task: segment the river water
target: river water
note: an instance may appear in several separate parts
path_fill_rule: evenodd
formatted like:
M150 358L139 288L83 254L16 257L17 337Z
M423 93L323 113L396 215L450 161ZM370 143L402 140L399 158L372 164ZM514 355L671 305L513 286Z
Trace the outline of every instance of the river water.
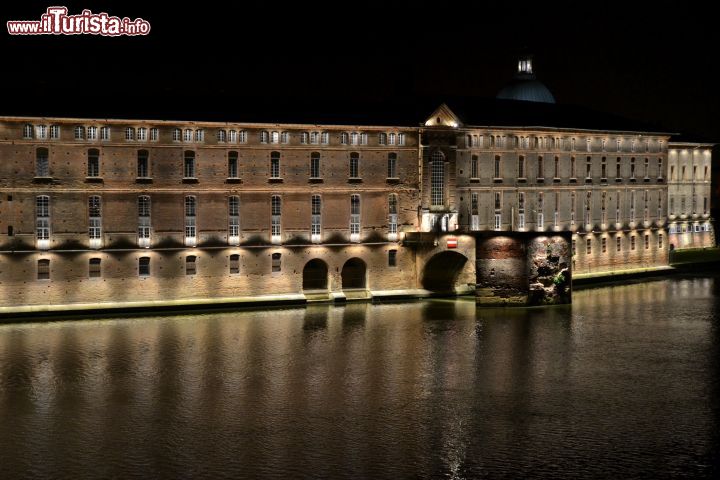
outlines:
M478 309L468 300L443 300L387 305L355 305L249 312L0 325L0 478L249 478L394 478L709 478L720 471L720 276L675 278L575 292L572 306L523 309Z

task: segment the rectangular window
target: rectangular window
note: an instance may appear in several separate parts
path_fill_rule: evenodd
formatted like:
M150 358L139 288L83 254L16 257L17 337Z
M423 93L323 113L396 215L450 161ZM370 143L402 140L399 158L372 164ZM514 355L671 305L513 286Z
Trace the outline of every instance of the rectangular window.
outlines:
M397 241L398 225L398 198L397 194L389 194L388 199L388 239L391 241Z
M349 173L349 178L359 178L359 154L354 152L350 154Z
M350 222L350 231L351 241L355 242L359 241L360 231L360 195L351 195Z
M37 280L50 280L50 259L40 259L37 263Z
M240 272L240 256L237 254L231 254L229 258L229 272L231 275L234 274L239 274Z
M276 179L280 179L280 152L271 152L270 171L270 177Z
M89 177L99 177L100 175L99 169L100 167L99 150L95 149L90 149L88 152L87 175Z
M89 261L89 269L88 274L89 278L101 278L101 258L90 258Z
M186 263L185 274L189 276L190 275L196 275L197 271L196 266L196 256L192 255L190 255L186 257Z
M146 277L150 276L150 257L140 257L138 260L138 272L140 277Z
M240 230L239 219L239 196L230 196L228 199L228 243L232 245L238 245L239 243Z
M320 152L312 152L310 160L310 178L321 178Z
M397 265L397 250L393 249L392 249L388 251L388 266L391 267L396 267Z
M388 178L395 179L393 178L398 178L397 171L397 153L389 153L388 156L387 166L388 166L387 170L387 174Z
M228 178L235 179L239 178L238 157L238 152L230 151L228 154Z
M196 210L197 204L196 197L192 196L185 196L185 242L186 246L196 246L197 233L196 226Z
M314 243L319 243L321 240L321 221L322 203L320 195L313 195L311 198L311 241Z
M279 253L273 253L271 259L272 257L272 264L271 268L273 273L276 273L281 271L281 254Z
M273 195L271 198L271 240L273 244L279 244L281 241L281 197L277 195Z
M435 152L433 155L431 165L431 205L440 207L444 206L444 178L445 180L444 171L444 156L439 152Z

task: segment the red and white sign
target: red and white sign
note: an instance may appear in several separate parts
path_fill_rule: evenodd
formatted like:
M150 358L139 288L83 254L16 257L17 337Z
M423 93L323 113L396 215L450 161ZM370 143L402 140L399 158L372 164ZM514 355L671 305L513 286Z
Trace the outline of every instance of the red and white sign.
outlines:
M458 241L456 237L448 237L447 240L447 248L457 248L458 246Z

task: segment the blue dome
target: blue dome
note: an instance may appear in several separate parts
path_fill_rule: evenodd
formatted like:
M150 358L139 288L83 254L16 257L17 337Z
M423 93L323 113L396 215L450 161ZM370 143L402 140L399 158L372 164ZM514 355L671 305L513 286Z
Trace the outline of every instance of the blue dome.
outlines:
M546 103L555 103L554 97L545 85L536 79L532 67L532 58L529 56L523 56L518 62L518 69L513 80L498 93L496 97L502 99L524 101Z

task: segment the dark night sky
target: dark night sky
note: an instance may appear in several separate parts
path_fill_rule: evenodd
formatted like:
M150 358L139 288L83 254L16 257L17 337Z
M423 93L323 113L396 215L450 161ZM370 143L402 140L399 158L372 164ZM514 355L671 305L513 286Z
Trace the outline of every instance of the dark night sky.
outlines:
M76 36L11 37L4 32L0 46L4 61L4 113L36 112L45 105L59 111L138 112L132 116L181 108L222 112L231 119L233 106L246 101L310 98L334 102L383 102L397 97L451 95L492 97L513 74L517 52L524 47L535 54L535 71L561 103L576 104L664 126L671 129L720 140L717 38L717 16L687 2L658 1L628 8L628 2L587 7L580 2L564 3L535 2L531 8L516 2L495 2L492 8L481 2L437 2L429 7L417 2L396 2L391 6L370 2L298 2L287 5L276 2L197 3L205 10L178 7L176 3L118 1L20 2L3 6L3 19L38 19L48 5L63 4L76 14L85 8L131 18L144 17L153 25L149 37L106 38L86 35Z

